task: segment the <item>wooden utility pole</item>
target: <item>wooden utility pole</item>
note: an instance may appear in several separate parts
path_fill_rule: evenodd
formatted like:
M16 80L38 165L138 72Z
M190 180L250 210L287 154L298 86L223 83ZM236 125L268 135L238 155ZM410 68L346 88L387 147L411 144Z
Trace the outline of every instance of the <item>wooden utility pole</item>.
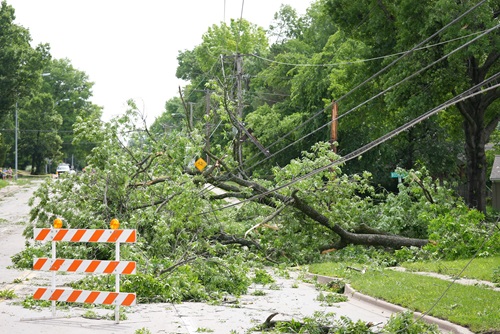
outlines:
M209 120L210 108L210 93L208 89L206 89L205 92L205 99L206 119L206 138L205 151L208 152L210 151L210 124ZM207 153L206 160L206 161L209 166L210 162L210 157Z
M235 59L236 63L236 67L237 73L236 72L237 88L237 112L236 119L237 117L237 122L242 121L243 117L243 108L242 85L242 56L238 53ZM243 134L241 129L238 126L237 130L237 134L235 140L235 152L239 165L241 166L243 165L242 156L242 144L241 139Z
M333 101L332 106L332 112L331 133L331 138L330 143L331 141L331 147L333 151L333 152L337 153L337 146L335 143L338 139L337 135L338 121L338 106L337 102Z

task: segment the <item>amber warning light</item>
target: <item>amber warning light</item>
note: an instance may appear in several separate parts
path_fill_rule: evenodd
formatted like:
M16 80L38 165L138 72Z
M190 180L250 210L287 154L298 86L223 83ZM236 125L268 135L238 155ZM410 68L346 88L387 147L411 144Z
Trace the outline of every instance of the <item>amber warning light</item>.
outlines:
M119 220L115 218L111 220L110 224L110 228L113 229L118 229L120 225Z
M59 218L55 218L57 219L54 219L53 223L53 227L57 229L60 229L61 228L63 224L61 219Z

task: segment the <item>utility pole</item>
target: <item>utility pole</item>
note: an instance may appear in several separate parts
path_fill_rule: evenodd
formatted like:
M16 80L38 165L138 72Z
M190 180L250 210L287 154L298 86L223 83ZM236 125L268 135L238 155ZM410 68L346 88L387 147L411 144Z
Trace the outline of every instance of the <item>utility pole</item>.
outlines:
M333 152L337 153L337 146L335 143L338 139L337 135L338 121L338 106L337 102L333 101L332 106L332 112L331 133L331 138L330 143L331 141L331 147Z
M237 122L242 121L243 119L243 109L242 86L242 56L238 53L235 59L236 63L236 67L237 73L236 72L237 88ZM242 131L238 126L237 131L237 136L235 142L235 153L239 164L241 167L243 163L242 158L242 144L241 140L242 136Z
M209 120L210 108L210 93L208 89L206 89L205 92L205 100L206 120L206 138L205 151L208 152L210 151L210 124L208 120ZM206 160L206 161L209 166L210 162L210 157L207 153Z
M237 107L237 116L239 120L243 120L243 108L242 87L242 55L238 53L236 56L236 66L237 72L236 76L237 80L237 98L238 102Z
M193 127L193 105L196 103L192 102L188 102L190 106L190 111L189 118L188 122L189 120L189 128L192 129Z
M18 177L18 103L16 100L15 113L15 165L14 176L14 180L17 181Z

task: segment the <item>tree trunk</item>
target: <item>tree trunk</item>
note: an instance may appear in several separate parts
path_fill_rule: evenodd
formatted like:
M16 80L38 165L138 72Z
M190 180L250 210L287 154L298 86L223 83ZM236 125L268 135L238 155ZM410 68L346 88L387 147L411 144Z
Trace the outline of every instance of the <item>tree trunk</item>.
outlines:
M456 105L464 120L465 146L468 188L466 199L468 206L486 213L486 173L487 167L486 163L485 146L487 144L492 133L496 128L500 120L500 111L496 108L489 108L500 96L500 89L496 88L485 93L465 100ZM500 58L500 53L496 50L490 53L481 66L476 58L470 56L467 62L467 74L470 78L471 86L476 85L484 81L488 76L488 72L494 72Z
M468 190L466 200L470 208L475 208L483 212L486 210L486 172L487 166L486 166L485 143L479 138L481 133L471 133L476 130L466 124L465 128L466 136L466 147L467 169Z
M375 233L371 234L360 233L354 233L346 231L338 224L332 225L329 220L325 216L321 214L297 197L296 193L292 194L294 200L292 205L311 218L335 233L340 237L340 241L334 245L334 248L339 249L351 244L355 245L380 246L395 249L399 249L403 247L424 247L429 241L425 239L421 239L409 238L396 235Z
M291 198L268 190L261 185L251 181L245 180L231 173L229 180L232 181L245 188L253 190L251 196L247 192L239 191L238 195L246 195L246 199L252 199L257 202L276 208L278 201L282 203L290 203L291 206L300 211L316 222L340 237L340 241L333 246L337 249L345 247L350 244L356 245L379 246L396 249L404 247L423 247L430 241L423 239L417 239L388 234L383 234L379 231L372 233L353 233L344 229L338 224L332 224L327 217L322 214L298 197L297 192L293 193ZM227 191L233 192L232 196L236 196L236 188L232 185L228 185L222 181L206 175L210 183ZM227 177L224 177L224 181L228 181ZM257 195L261 196L255 197Z

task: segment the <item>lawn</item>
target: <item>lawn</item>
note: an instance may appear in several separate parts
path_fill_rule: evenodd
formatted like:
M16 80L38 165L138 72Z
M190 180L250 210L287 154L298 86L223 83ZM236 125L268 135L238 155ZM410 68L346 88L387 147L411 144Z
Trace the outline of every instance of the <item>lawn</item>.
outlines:
M380 267L366 268L365 274L351 269L352 267L360 269L362 265L339 263L321 263L308 266L311 273L329 276L342 277L357 291L416 311L427 312L431 315L467 327L475 332L482 332L490 330L500 330L500 292L484 286L467 286L436 278L419 275L409 272L400 272ZM488 263L498 264L498 258L475 260L469 266L469 277L480 278L490 277L494 267L488 267ZM416 263L413 268L429 272L436 268L460 268L461 263L464 267L467 261L449 261L445 262L434 262L432 266L426 266L423 262L419 267Z
M494 256L496 257L480 258L476 258L465 270L459 278L469 278L493 282L496 283L500 283L500 256ZM457 260L455 261L434 261L426 262L404 263L401 266L409 270L414 271L432 272L452 276L454 277L460 274L460 273L470 260Z

